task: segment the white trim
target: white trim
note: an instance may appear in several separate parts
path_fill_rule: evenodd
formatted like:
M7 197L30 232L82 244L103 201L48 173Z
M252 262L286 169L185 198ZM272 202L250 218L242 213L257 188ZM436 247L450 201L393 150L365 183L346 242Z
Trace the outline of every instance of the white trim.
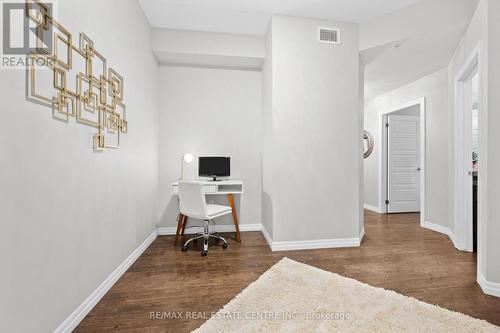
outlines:
M500 297L500 283L498 283L485 280L487 279L479 272L478 271L477 281L479 285L484 293L493 296Z
M318 249L331 248L354 247L359 247L364 236L365 232L364 227L360 231L359 237L355 238L337 239L308 240L302 241L273 241L266 229L263 226L261 231L271 250L272 251L286 251L295 250Z
M302 241L272 241L271 251L285 251L294 250L317 249L331 248L352 247L360 247L360 239L358 236L357 238L335 239L310 240Z
M231 225L210 225L210 231L223 233L228 232L236 232L235 227L232 223ZM239 226L240 232L255 231L261 231L263 228L262 224L240 224ZM159 227L157 230L159 235L175 235L177 230L176 227ZM193 234L200 233L204 230L202 226L198 226L194 227L185 229L185 234Z
M109 290L128 269L142 254L151 244L157 237L157 230L154 230L139 247L132 252L90 295L55 329L54 333L64 333L73 331L76 327Z
M425 224L426 214L426 157L427 153L426 146L426 98L424 97L420 99L420 147L421 151L420 158L420 166L421 170L420 179L420 225Z
M453 233L451 229L447 227L440 225L427 221L422 226L422 227L437 232L447 235L450 239L454 246L455 246L455 238Z
M76 327L111 288L152 243L156 239L158 235L175 235L176 231L175 227L171 228L158 228L152 232L140 246L136 249L101 283L56 329L55 329L54 333L68 333L73 331ZM266 230L262 228L262 224L242 224L240 227L240 231L257 231ZM217 232L234 232L235 228L234 225L222 225L211 228ZM196 228L186 229L187 234L196 232Z
M262 228L261 232L263 235L268 244L272 251L273 242L272 239L267 231L263 225Z
M417 105L421 106L420 107L420 161L420 224L422 227L425 223L426 208L425 204L426 198L426 97L421 97L421 98L407 102L380 112L379 117L379 137L381 138L381 142L386 142L386 131L384 122L384 118L389 114L402 109ZM385 145L382 145L382 149L379 149L378 163L379 163L378 185L379 197L379 211L383 214L387 213L387 206L385 205L386 189L385 183L387 166L384 162L387 153Z
M54 333L69 333L76 328L76 327L128 269L142 254L152 243L156 239L158 235L170 235L175 234L177 228L158 228L149 235L144 242L125 259L94 291L56 328ZM358 238L316 240L304 241L273 242L267 231L262 224L242 224L239 231L261 231L264 237L272 251L280 251L327 248L352 247L359 247L365 233L364 227L361 230ZM482 274L478 272L477 281L485 294L500 297L500 283L491 282L486 280ZM427 221L423 226L428 229L448 235L453 243L454 237L450 229ZM226 225L224 226L218 226L220 230L234 231L234 226Z
M364 209L380 214L383 214L379 207L373 206L368 204L364 204Z
M463 251L473 252L473 238L472 223L473 215L471 206L468 205L472 200L472 177L466 174L472 170L469 153L472 150L471 137L464 135L465 129L470 126L468 116L465 110L465 99L471 101L471 96L466 92L470 90L470 84L469 80L471 75L476 69L479 76L480 88L480 96L482 93L482 83L483 78L482 65L482 49L481 42L478 42L474 49L455 76L454 81L454 117L455 121L454 125L455 153L454 169L455 173L454 211L454 215L456 239L456 248ZM484 115L484 111L481 96L479 102L480 131L479 132L481 144L483 144L482 133L484 128L481 120ZM482 229L481 217L480 215L482 198L478 197L478 240ZM480 263L482 256L481 246L478 241L478 261ZM483 183L480 171L478 179L479 183ZM481 151L485 148L481 146Z

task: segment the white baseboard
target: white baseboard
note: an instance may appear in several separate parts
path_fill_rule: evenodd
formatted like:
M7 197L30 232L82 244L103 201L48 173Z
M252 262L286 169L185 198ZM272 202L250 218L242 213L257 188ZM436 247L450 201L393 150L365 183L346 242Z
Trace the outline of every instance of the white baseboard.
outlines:
M428 221L425 221L424 225L422 225L422 227L441 233L446 235L449 237L455 247L455 242L454 235L451 229L447 227L442 226Z
M373 206L368 204L364 204L364 209L380 214L382 214L382 211L378 208L380 207Z
M345 239L326 239L318 240L296 241L284 241L272 242L272 251L286 251L295 250L316 249L331 248L352 247L356 247L360 246L360 238L347 238Z
M175 226L170 228L159 228L149 235L145 241L136 249L109 275L66 319L55 329L54 333L68 333L75 329L76 327L100 300L127 270L151 244L155 240L158 235L175 235L176 231ZM243 224L239 226L241 231L262 231L262 224ZM212 230L218 232L234 232L235 228L234 225L221 225L210 228ZM184 230L187 235L188 234L199 232L201 228L192 228Z
M72 313L57 327L54 333L62 333L71 332L85 317L99 301L128 269L152 243L156 239L157 235L175 235L176 231L175 227L168 228L159 228L149 235L146 240L123 261ZM282 251L310 249L350 247L355 247L359 246L364 236L364 228L362 229L358 238L313 240L305 241L288 241L274 242L262 224L242 224L239 231L261 231L272 251ZM500 283L491 282L486 280L483 275L478 275L478 283L481 287L483 292L489 295L500 297ZM450 229L427 221L423 227L448 235L454 243L454 236ZM235 232L234 225L219 225L212 229L218 232ZM186 229L187 234L197 232L196 228Z
M262 229L261 231L264 237L272 251L285 251L298 250L315 249L330 248L353 247L359 247L362 239L364 236L364 229L363 227L358 238L336 239L311 240L301 241L273 241L266 229L262 225Z
M99 301L128 269L152 243L156 239L157 235L175 235L176 231L176 227L167 227L157 229L112 272L68 317L68 318L57 327L54 333L62 333L71 332L85 317ZM274 242L262 224L240 224L240 231L261 231L272 251L283 251L309 249L350 247L359 247L364 235L364 228L362 229L358 238L335 239L331 239L300 241L288 241ZM478 282L485 293L494 296L500 297L500 284L487 281L482 276L478 278ZM423 227L448 235L453 242L454 237L450 229L445 227L428 222ZM211 228L217 232L235 232L235 225L219 225ZM190 228L185 231L186 235L201 231L199 228Z
M262 228L261 232L263 235L268 244L272 251L272 246L273 242L272 239L267 231L263 225Z
M71 333L76 327L85 317L99 301L128 269L152 243L157 237L157 230L150 234L142 244L136 249L111 273L87 298L55 329L54 333Z
M288 251L295 250L318 249L329 248L352 247L356 247L360 246L360 238L336 239L311 240L303 241L273 241L264 227L262 233L272 251Z
M488 281L486 279L482 274L478 272L477 277L477 281L481 288L484 293L493 296L500 297L500 283ZM422 227L444 234L448 236L455 246L454 234L449 228L426 221Z
M487 279L480 273L478 273L477 280L477 281L484 293L493 296L500 297L500 283L498 283L485 280Z
M210 224L210 231L223 233L226 232L235 232L235 225L214 225ZM255 231L262 231L262 224L240 224L239 226L240 232ZM176 235L176 227L159 227L157 230L159 235ZM191 228L185 228L185 234L194 234L203 232L203 227L195 227Z

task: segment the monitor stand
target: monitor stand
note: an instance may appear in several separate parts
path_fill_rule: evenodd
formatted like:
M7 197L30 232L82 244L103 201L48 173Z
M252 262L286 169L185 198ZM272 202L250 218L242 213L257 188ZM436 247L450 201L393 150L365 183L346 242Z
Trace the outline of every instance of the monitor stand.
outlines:
M217 181L221 181L219 178L219 180L215 177L217 176L213 176L213 177L212 181L216 182Z

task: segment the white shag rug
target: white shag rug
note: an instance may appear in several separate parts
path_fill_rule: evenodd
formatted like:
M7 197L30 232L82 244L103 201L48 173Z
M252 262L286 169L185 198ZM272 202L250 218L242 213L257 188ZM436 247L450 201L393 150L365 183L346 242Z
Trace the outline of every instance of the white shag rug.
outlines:
M366 332L500 332L500 328L481 320L476 319L460 313L454 312L387 290L370 286L353 279L348 278L288 259L284 258L256 280L194 332L198 333L227 332Z

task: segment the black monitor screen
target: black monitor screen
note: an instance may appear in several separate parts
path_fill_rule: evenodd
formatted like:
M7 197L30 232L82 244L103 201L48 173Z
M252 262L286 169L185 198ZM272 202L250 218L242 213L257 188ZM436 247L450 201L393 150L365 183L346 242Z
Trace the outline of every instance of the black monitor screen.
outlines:
M212 177L216 176L223 177L230 177L230 157L199 157L199 176Z

